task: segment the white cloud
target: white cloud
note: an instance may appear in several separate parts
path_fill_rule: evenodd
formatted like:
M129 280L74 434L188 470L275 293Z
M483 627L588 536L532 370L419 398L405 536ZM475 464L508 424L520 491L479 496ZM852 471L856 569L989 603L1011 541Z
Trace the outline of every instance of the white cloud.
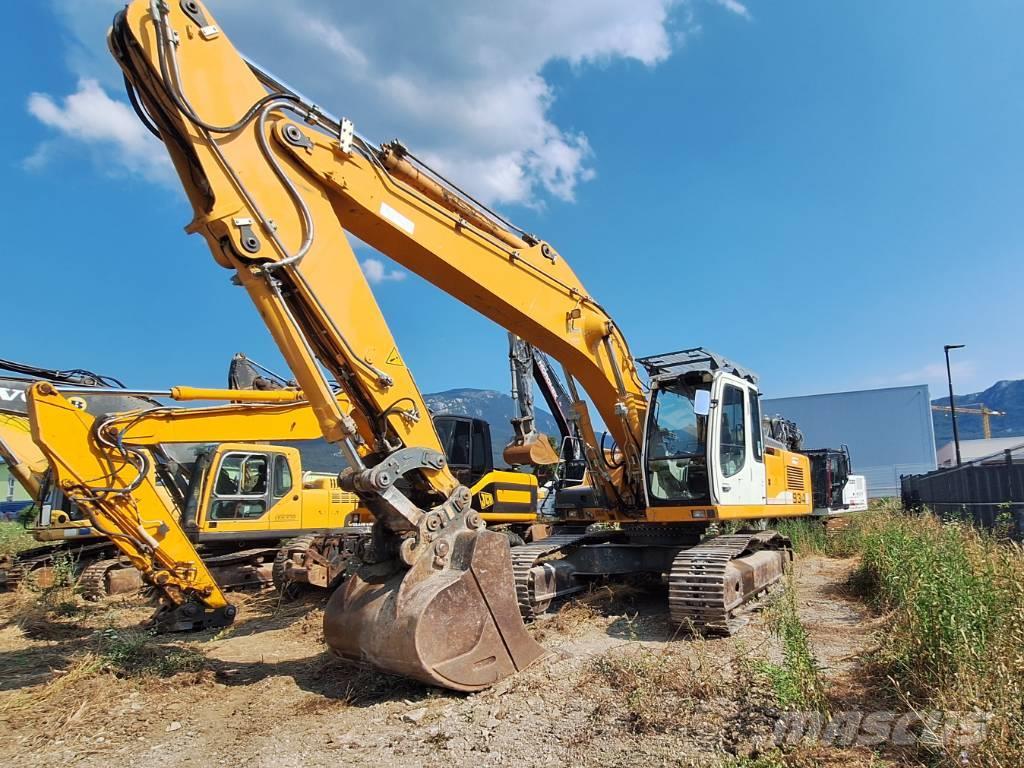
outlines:
M913 370L897 374L894 378L897 382L906 384L946 382L947 375L944 362L928 364ZM976 367L973 361L969 360L950 362L950 372L954 378L970 379L975 375Z
M714 0L717 4L731 12L746 19L750 19L752 18L749 10L746 5L738 0Z
M925 384L929 386L931 399L946 396L948 392L947 376L944 362L940 356L940 362L926 364L913 369L886 375L874 375L865 380L864 386L875 387L907 386ZM958 360L951 360L951 372L957 393L962 394L986 387L992 382L982 383L985 379L986 373L981 371L975 361L970 359Z
M337 114L351 117L362 134L381 140L398 135L422 157L431 158L458 183L489 202L537 205L550 196L571 202L579 184L594 177L594 154L581 127L557 122L550 110L558 95L545 75L546 66L562 60L578 71L629 59L651 69L666 59L694 26L688 0L633 0L625 7L617 0L524 0L514 3L480 3L475 0L450 0L442 6L405 0L339 4L333 0L298 0L254 6L250 0L220 0L213 9L219 23L242 51ZM120 0L56 0L57 13L72 39L66 58L77 73L113 85L118 75L105 55L103 36L95 31L110 19ZM96 140L86 135L75 135L84 141Z
M78 89L59 103L49 94L32 92L27 101L27 111L45 125L63 135L64 139L73 139L102 148L104 165L140 174L153 181L168 182L172 179L172 167L166 152L160 142L147 131L129 106L110 98L95 79L81 79L78 84ZM65 145L62 139L48 139L40 143L29 157L23 161L24 166L32 170L39 170L49 164Z
M360 262L364 273L368 281L372 284L378 284L390 281L401 281L406 278L407 273L401 270L397 269L388 268L382 260L375 258L367 258Z

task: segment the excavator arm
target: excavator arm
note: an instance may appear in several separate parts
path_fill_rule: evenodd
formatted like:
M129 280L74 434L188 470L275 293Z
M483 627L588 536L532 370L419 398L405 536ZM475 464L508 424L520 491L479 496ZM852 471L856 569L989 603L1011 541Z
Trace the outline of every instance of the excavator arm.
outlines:
M88 405L89 393L95 388L119 389L124 386L118 379L80 368L68 369L52 369L0 358L0 456L9 467L12 475L25 489L35 502L39 502L48 467L45 457L32 441L28 413L26 393L33 381L48 381L85 389L82 399L75 402L79 406ZM123 409L132 405L137 407L142 401L123 397L105 398L110 403Z
M504 458L510 465L525 464L538 465L553 464L559 461L580 461L580 430L573 409L574 402L552 369L545 355L528 342L510 332L508 335L512 398L516 402L519 415L512 419L513 440L504 450ZM547 436L537 430L533 395L532 390L535 382L559 428L559 448L557 452L551 447Z
M511 383L511 396L517 407L518 415L511 420L513 431L513 441L503 450L503 457L511 466L526 465L541 466L555 464L558 460L558 454L550 444L548 436L537 430L533 394L533 346L509 332L509 352Z
M109 43L149 121L165 142L197 213L188 231L203 233L219 263L234 270L260 310L298 382L320 414L326 438L340 442L355 467L354 452L389 455L397 445L439 449L421 400L344 236L346 230L557 359L584 388L627 460L626 482L603 485L613 505L628 510L636 507L645 394L626 341L604 309L593 299L554 248L505 222L432 173L397 141L377 149L356 134L350 121L336 119L243 59L200 2L169 4L137 0L115 19ZM331 410L328 384L319 367L324 366L350 395L355 409L353 426ZM449 473L425 467L419 469L438 496L450 496L455 487ZM376 514L395 530L413 528L416 512L399 510L398 515Z

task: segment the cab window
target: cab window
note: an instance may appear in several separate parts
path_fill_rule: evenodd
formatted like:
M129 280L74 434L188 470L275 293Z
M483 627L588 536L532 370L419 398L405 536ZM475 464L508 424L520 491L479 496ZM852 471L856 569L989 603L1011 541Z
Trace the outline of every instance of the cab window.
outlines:
M471 467L474 475L483 475L488 471L491 460L488 454L489 446L485 431L486 427L483 421L475 420L472 425L471 460Z
M752 389L748 391L749 400L753 455L755 461L760 462L763 460L763 436L758 393Z
M459 420L454 422L447 449L447 456L449 464L456 466L470 466L471 425L469 421Z
M264 454L231 453L222 458L214 486L214 499L211 504L209 518L213 520L251 520L261 518L267 512L268 457Z
M696 387L677 380L656 390L648 425L647 446L647 475L652 503L697 502L707 499L709 495L706 454L707 417L696 413L694 402Z
M720 420L720 461L723 475L729 477L737 474L745 465L746 448L745 399L743 389L727 383L724 389Z
M275 498L280 498L286 495L292 488L293 483L291 469L287 456L283 455L276 455L274 461L273 494Z

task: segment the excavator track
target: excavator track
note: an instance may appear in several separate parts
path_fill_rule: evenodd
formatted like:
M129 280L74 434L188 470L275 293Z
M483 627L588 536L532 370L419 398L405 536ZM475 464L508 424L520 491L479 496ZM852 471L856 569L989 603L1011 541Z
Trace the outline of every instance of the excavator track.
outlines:
M97 560L91 563L81 572L78 581L78 587L84 599L93 601L101 599L108 594L106 578L109 572L120 564L117 558Z
M303 587L303 583L294 581L288 576L288 566L294 562L300 562L312 545L317 537L314 533L294 538L284 543L278 551L273 562L272 575L273 584L278 593L286 599L294 599L299 593Z
M277 552L277 547L258 547L215 555L202 556L203 561L222 589L231 589L264 588L272 585L272 567L270 562Z
M108 540L81 545L72 545L66 542L59 542L29 549L10 556L0 557L0 589L14 589L35 570L51 566L56 557L69 557L73 560L80 563L93 558L104 558L115 551L114 547Z
M748 533L717 536L682 551L674 558L669 576L669 610L672 625L700 634L731 634L736 627L732 620L736 609L776 582L781 574L781 569L765 583L729 580L726 573L732 562L756 551L783 551L792 556L788 539L771 530L752 534ZM742 585L747 589L739 594Z
M589 535L584 531L571 533L557 534L534 543L516 546L511 549L512 567L515 584L517 603L524 621L531 621L548 606L549 600L536 602L531 570L541 559L568 547L577 545Z

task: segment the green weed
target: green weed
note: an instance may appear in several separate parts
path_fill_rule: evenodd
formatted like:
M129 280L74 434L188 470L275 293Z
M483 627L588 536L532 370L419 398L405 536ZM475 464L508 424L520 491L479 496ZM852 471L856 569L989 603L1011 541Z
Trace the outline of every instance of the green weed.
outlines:
M11 555L23 550L38 545L22 523L13 521L0 521L0 556Z
M101 667L120 677L167 677L183 672L201 672L206 666L205 656L200 652L187 646L164 646L155 644L151 635L143 631L122 629L108 629L99 633L97 655Z
M929 514L904 514L896 502L889 502L866 514L853 516L840 545L825 545L824 554L860 554L860 565L852 581L868 602L889 618L875 658L897 694L915 709L990 713L986 740L965 753L955 744L933 756L947 764L993 766L1017 765L1024 754L1024 623L1024 553L1019 546L956 521L939 519Z
M817 711L826 713L828 708L821 671L810 647L809 637L799 617L796 602L796 591L791 568L787 574L783 592L766 612L769 627L782 643L783 660L781 666L764 660L755 663L755 669L769 679L780 703L785 708Z

